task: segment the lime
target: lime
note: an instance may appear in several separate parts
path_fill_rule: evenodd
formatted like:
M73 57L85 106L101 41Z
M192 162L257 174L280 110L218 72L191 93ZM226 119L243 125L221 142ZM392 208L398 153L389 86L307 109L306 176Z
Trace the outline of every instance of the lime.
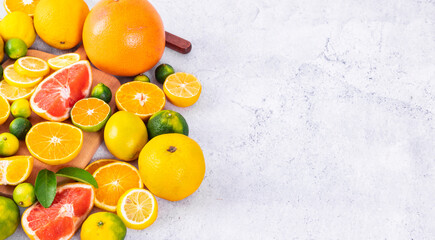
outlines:
M80 238L83 240L93 240L97 239L116 240L121 240L125 238L126 232L126 227L120 217L113 213L107 212L99 212L91 215L85 220L81 228Z
M149 82L150 82L150 81L149 77L144 74L141 74L137 76L134 78L134 81Z
M22 183L18 185L14 188L13 195L13 199L18 206L23 207L28 207L35 203L36 199L34 188L32 184L28 183Z
M26 55L27 53L27 49L28 49L26 44L23 40L16 38L12 38L7 41L5 45L5 51L10 58L13 59L17 59Z
M156 68L155 73L156 80L162 84L163 84L167 77L172 74L174 73L174 71L173 67L168 64L161 64Z
M112 93L109 87L108 87L102 83L98 83L92 90L91 95L91 97L99 98L109 104L112 98Z
M0 134L0 155L3 156L9 156L13 155L18 151L19 147L19 141L17 138L17 137L10 133L5 132L5 133Z
M2 66L0 64L0 79L3 79L3 70L4 70ZM3 59L3 58L2 57L2 59ZM0 61L1 61L1 60L0 59Z
M11 106L11 113L13 116L13 117L17 118L19 117L26 118L30 117L31 113L31 109L29 101L26 99L18 99L13 102Z
M10 123L9 128L10 133L11 133L16 136L19 140L24 140L26 136L26 135L32 126L31 122L28 119L20 117L15 119Z
M12 235L15 231L20 221L20 214L18 206L11 199L4 197L0 196L0 239L5 239Z
M162 110L152 115L147 124L148 134L150 139L159 135L170 133L179 133L188 136L189 130L188 125L184 117L180 113L170 110Z

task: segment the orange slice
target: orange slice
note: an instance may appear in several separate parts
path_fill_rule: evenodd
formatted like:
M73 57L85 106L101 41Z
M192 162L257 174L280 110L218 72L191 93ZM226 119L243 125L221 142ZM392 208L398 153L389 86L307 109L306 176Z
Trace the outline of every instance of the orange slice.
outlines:
M85 131L90 132L96 132L103 128L110 116L111 110L110 106L104 101L100 99L96 98L86 98L88 99L83 99L76 102L71 111L71 119L74 125Z
M16 11L20 11L25 13L29 15L29 16L33 16L33 13L34 15L36 5L38 4L40 0L4 0L4 7L8 14L9 13Z
M0 159L0 185L6 184L9 185L16 185L20 183L25 181L29 176L32 171L33 165L33 156L13 156L9 157Z
M88 171L91 174L93 174L97 169L110 163L118 162L116 161L118 160L110 159L101 159L96 161L95 161L89 164L84 170Z
M155 113L163 109L165 105L165 96L163 91L158 87L154 84L145 82L134 81L123 84L116 92L115 98L118 109L126 111L133 113L138 116L143 120L147 120Z
M195 76L191 74L179 72L180 73L175 73L168 76L165 81L163 86L164 92L166 96L169 100L172 103L176 106L181 107L187 107L193 105L198 99L200 95L202 88L200 83Z

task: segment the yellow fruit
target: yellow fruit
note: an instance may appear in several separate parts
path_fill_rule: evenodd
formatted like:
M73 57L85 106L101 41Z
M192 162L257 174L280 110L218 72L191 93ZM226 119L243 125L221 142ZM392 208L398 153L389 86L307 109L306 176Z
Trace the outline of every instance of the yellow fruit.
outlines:
M1 20L0 25L0 33L4 41L14 38L18 38L24 41L29 49L35 41L36 35L35 30L33 24L32 18L23 12L17 11L9 14Z
M18 138L14 135L8 132L4 132L0 134L0 156L5 156L7 157L16 154L19 149L19 142Z
M158 211L158 205L156 200L154 196L148 191L144 189L130 189L121 196L118 202L117 209L117 213L127 227L132 229L141 230L146 228L153 224L157 217Z
M39 83L43 78L41 77L27 77L20 74L15 70L14 65L8 65L4 70L4 78L6 82L10 85L15 87L28 88L33 87Z
M36 88L37 87L31 87L27 88L19 87L12 86L7 83L7 81L0 81L0 94L4 96L9 102L12 102L18 99L29 99L34 92Z
M0 94L0 125L6 122L10 114L10 105L8 101L4 96Z
M51 46L60 49L70 49L77 45L82 39L83 24L89 12L89 9L86 3L82 0L41 0L35 10L34 19L34 23L36 31L41 38L44 41Z
M4 42L2 38L0 36L0 59L3 60L4 56Z
M124 240L127 230L125 225L122 221L116 214L107 212L99 212L91 215L86 219L82 226L80 236L80 240Z
M202 87L200 83L194 75L180 72L178 73L172 74L167 77L164 83L163 88L165 94L168 99L172 103L176 106L181 107L187 107L193 105L198 99L200 95Z
M36 6L39 2L41 0L4 0L4 7L7 13L10 13L16 11L20 11L25 13L29 15L29 16L33 16Z
M88 171L91 174L93 174L97 169L110 163L118 162L116 161L118 160L110 159L99 159L101 160L96 160L96 161L89 164L84 170Z
M25 181L29 176L32 171L33 165L33 161L34 161L32 156L11 156L13 157L1 158L0 161L0 185L4 184L11 185L16 185L20 183Z
M49 73L50 69L48 66L47 62L39 58L33 57L22 57L15 61L14 66L14 70L19 74L22 76L33 78L43 77Z
M16 230L19 224L20 218L20 211L18 207L12 200L12 199L1 196L0 197L0 213L1 211L0 218L0 239L6 239L13 234Z
M205 171L205 164L203 152L198 144L190 138L184 135L175 133L160 135L150 140L143 149L140 154L138 163L139 165L139 171L146 187L156 196L171 201L178 201L187 197L196 191L199 187L204 177Z
M48 61L48 65L49 65L51 69L55 70L55 71L70 65L80 60L80 55L76 53L67 53L69 54L65 54L49 59Z

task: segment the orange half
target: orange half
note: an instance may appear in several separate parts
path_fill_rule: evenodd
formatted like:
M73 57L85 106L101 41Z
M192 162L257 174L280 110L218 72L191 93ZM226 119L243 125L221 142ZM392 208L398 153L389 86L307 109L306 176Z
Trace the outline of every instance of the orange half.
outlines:
M168 76L165 81L163 87L165 95L167 96L170 102L179 107L187 107L193 105L199 98L202 88L200 83L197 78L193 75L188 73L178 72Z
M118 162L116 161L118 160L110 159L101 159L96 161L95 161L89 164L84 170L88 171L91 174L93 174L97 169L110 163Z
M25 13L29 15L29 16L33 16L35 11L36 6L39 2L41 0L4 0L4 7L8 14L9 13L16 11L20 11Z

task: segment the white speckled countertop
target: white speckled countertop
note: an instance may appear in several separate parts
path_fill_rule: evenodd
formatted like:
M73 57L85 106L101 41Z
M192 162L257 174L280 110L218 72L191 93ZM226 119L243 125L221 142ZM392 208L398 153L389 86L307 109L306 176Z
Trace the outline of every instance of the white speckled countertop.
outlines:
M195 0L189 1L151 0L164 20L166 30L190 40L193 44L193 51L186 56L167 49L161 61L173 65L177 71L195 73L204 86L200 101L190 108L182 109L168 104L167 108L183 113L189 124L191 137L201 145L205 154L207 169L205 178L199 190L192 196L180 202L169 202L158 198L160 216L152 226L143 231L129 230L126 239L393 239L433 239L435 235L435 120L435 1L427 0L302 1L266 0ZM93 159L111 157L103 145ZM49 51L58 52L38 41L33 47ZM20 227L11 239L26 239ZM86 0L91 8L97 0Z

